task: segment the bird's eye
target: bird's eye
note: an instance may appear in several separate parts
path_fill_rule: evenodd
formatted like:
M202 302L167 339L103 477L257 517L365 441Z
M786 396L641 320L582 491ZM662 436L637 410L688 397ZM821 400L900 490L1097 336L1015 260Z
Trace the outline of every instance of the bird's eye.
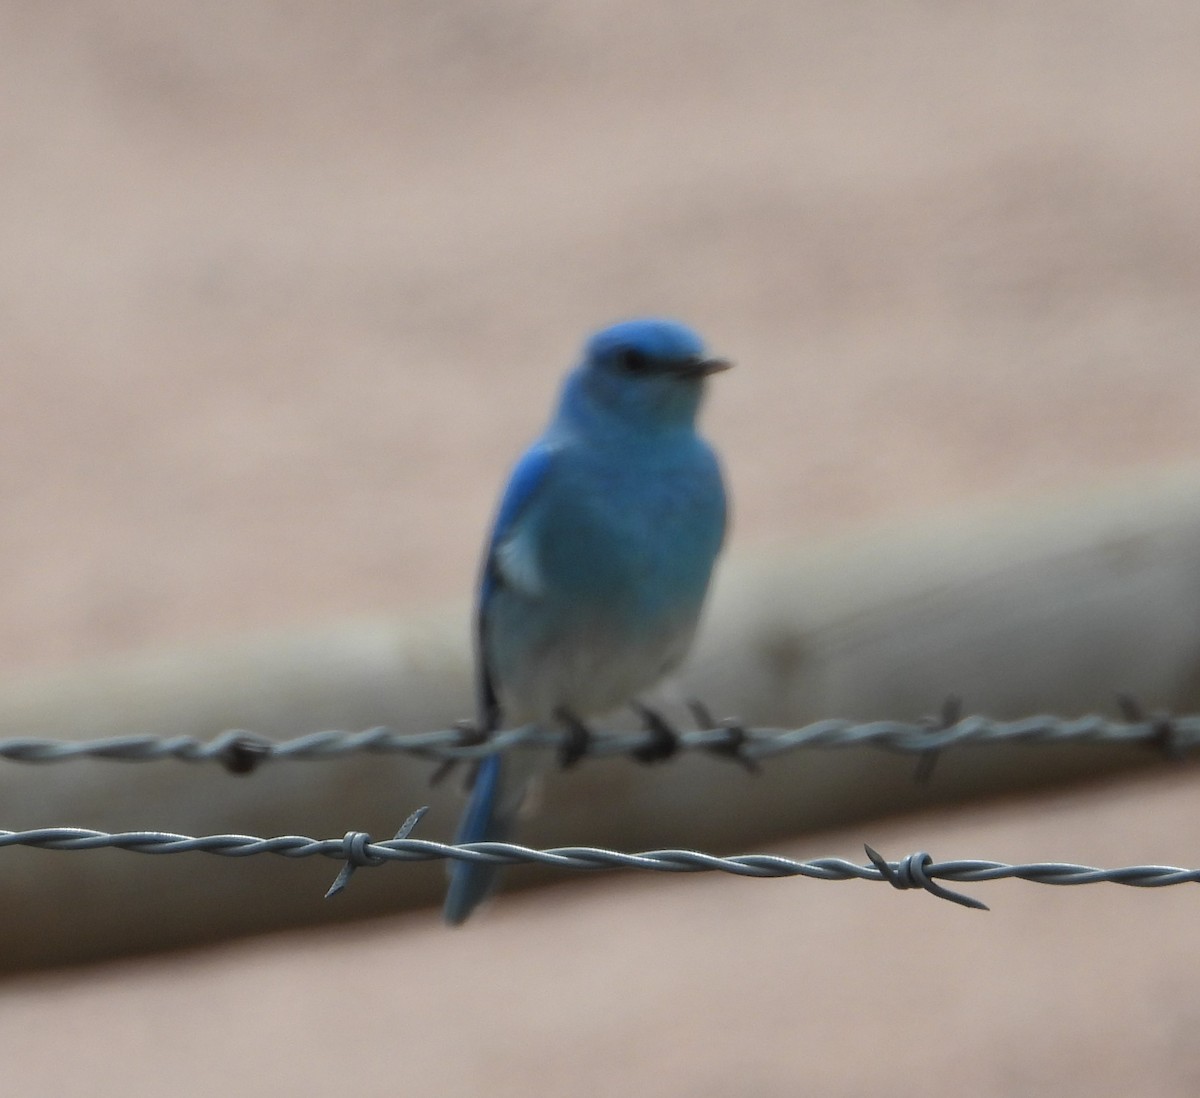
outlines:
M626 347L619 350L616 357L617 364L623 371L633 374L647 373L650 367L650 359L645 353L635 347Z

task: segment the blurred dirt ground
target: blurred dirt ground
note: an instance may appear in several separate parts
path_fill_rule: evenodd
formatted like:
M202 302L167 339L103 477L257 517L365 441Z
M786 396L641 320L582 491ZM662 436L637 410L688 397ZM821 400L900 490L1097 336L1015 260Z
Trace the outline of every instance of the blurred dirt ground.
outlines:
M0 335L6 383L0 409L0 658L9 677L107 654L355 616L395 616L464 596L503 469L545 416L558 378L588 328L623 315L664 312L697 324L740 368L715 387L706 423L727 460L735 506L734 553L927 514L982 499L1067 493L1140 469L1200 458L1200 203L1200 7L1181 3L633 5L181 4L147 0L67 6L0 1ZM317 1094L349 1073L352 1093L797 1094L1194 1094L1198 1071L1184 1035L1198 1008L1189 903L1171 893L1003 886L988 917L864 887L655 881L533 895L452 937L424 917L401 919L354 955L332 935L293 936L217 954L15 982L0 994L1 1048L20 1049L24 1094ZM1184 825L1191 792L1179 781L1056 802L1058 848L1029 844L1028 857L1197 861L1155 842L1099 843L1107 805L1124 796ZM952 824L929 817L894 841L952 856L1017 856L1003 839L1031 810L1019 804ZM331 1057L326 1022L360 1015L392 1020L375 1031L344 1025ZM445 1057L416 1056L396 1032L416 1025ZM729 963L747 936L758 941L752 964Z

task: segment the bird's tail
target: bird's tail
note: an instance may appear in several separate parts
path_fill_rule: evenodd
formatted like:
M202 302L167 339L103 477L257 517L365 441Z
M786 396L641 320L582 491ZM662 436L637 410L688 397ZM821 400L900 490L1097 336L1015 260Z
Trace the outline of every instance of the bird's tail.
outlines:
M499 755L489 755L481 762L454 842L503 842L508 836L514 813L504 804L511 798L506 790L503 761ZM442 910L443 918L452 926L466 922L468 915L493 892L500 869L498 865L486 865L476 862L450 862L450 884Z

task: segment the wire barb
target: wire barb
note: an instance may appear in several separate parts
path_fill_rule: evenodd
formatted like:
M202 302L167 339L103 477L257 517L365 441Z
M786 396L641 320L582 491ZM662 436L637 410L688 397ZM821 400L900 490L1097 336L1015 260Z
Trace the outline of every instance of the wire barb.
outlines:
M263 738L246 733L235 733L225 742L222 752L218 757L230 773L239 775L251 773L271 756L272 744Z
M1117 694L1117 706L1129 722L1149 723L1151 731L1147 739L1147 746L1157 751L1168 761L1178 761L1184 757L1186 745L1181 743L1175 724L1168 712L1162 711L1148 714L1138 700L1131 695L1123 692Z
M757 760L747 754L746 749L750 735L741 723L730 718L718 723L701 700L693 698L688 700L687 704L696 722L699 731L715 728L723 728L726 733L726 742L714 744L709 750L715 755L731 759L739 763L751 774L761 774L761 767Z
M343 891L355 871L362 866L379 866L385 864L386 859L369 852L372 841L369 833L349 830L343 838L344 856L347 861L324 896L329 899ZM394 836L394 840L406 840L428 810L428 806L423 806L412 812Z
M909 855L894 866L889 863L869 845L863 844L866 854L888 883L898 890L923 889L935 896L977 910L990 910L987 905L969 896L944 888L929 877L928 870L934 863L931 855L925 852L919 852Z
M944 700L939 716L926 718L924 722L932 734L943 733L957 725L962 717L962 699L955 695L950 695ZM919 756L914 771L914 780L922 784L927 783L932 777L935 768L941 756L942 748L936 747Z

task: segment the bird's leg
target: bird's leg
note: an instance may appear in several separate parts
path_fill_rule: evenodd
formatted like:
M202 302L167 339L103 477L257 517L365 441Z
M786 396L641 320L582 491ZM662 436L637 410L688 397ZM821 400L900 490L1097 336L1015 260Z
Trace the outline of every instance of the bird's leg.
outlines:
M665 760L675 755L679 749L679 732L669 724L660 713L635 700L630 705L643 721L645 730L651 734L652 739L649 744L632 752L632 757L638 761L649 764Z
M562 769L568 769L574 766L587 755L593 738L593 732L585 722L566 707L559 706L554 712L554 716L562 726L565 734L559 753L559 763Z

